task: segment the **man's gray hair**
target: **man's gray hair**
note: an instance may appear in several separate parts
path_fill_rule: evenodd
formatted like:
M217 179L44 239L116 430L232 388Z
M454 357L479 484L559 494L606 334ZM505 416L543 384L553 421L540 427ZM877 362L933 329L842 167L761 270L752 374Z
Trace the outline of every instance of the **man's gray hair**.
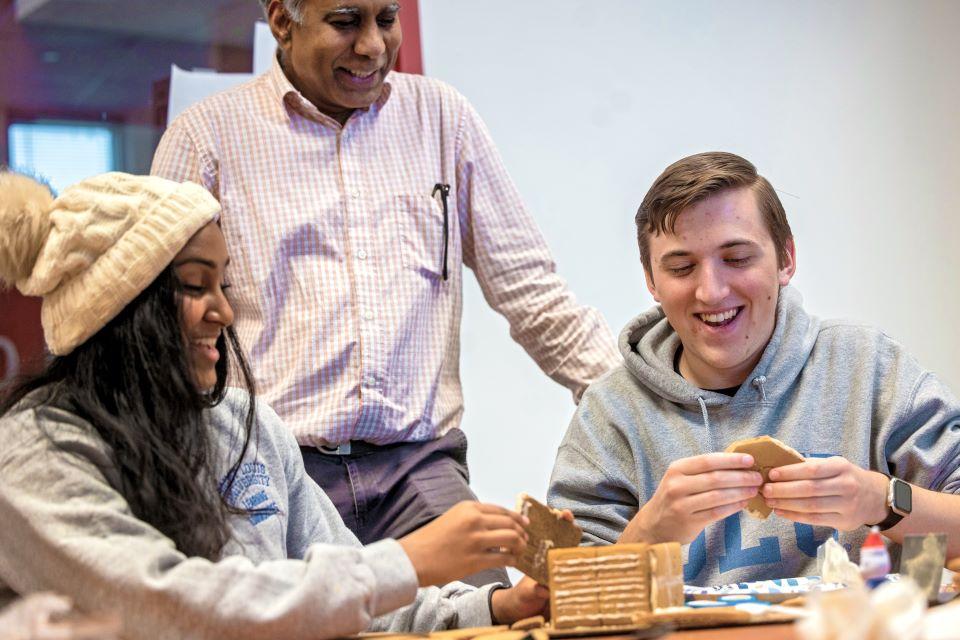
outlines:
M283 0L283 4L287 12L290 16L292 20L298 24L301 24L303 19L303 6L304 0ZM269 0L258 0L265 13L269 2Z

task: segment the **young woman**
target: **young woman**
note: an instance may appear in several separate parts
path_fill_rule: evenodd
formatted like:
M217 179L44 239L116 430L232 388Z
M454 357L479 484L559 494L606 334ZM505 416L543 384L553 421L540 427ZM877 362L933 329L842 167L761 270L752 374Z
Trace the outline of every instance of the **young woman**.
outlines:
M492 505L461 503L429 525L400 540L386 540L363 547L345 527L331 502L304 472L297 443L269 408L254 401L252 379L231 327L233 313L225 294L226 246L216 221L220 205L199 185L112 173L85 180L54 200L48 191L25 177L0 173L0 281L15 284L24 294L43 296L43 328L53 359L42 373L7 390L0 408L0 599L49 589L70 596L82 611L118 610L129 638L328 638L370 630L415 631L506 622L541 612L548 594L528 579L511 589L473 588L457 583L420 589L513 561L525 542L522 516ZM247 390L226 388L227 369Z

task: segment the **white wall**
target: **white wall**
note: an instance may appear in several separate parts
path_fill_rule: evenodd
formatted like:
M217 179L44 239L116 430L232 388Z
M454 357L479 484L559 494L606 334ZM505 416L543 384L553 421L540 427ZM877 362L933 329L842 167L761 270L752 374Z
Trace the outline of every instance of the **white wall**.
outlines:
M716 149L737 152L754 162L780 192L798 242L798 285L810 311L823 316L848 316L880 325L956 388L960 388L960 251L957 246L960 213L960 1L761 1L742 2L603 0L420 0L426 74L451 82L472 101L486 121L513 176L554 251L561 272L581 300L601 309L616 332L635 314L653 304L643 285L632 220L644 192L666 165L690 153ZM508 335L506 323L485 305L474 280L466 278L462 369L473 484L481 498L510 506L520 490L543 497L556 450L574 408L567 391L546 378Z

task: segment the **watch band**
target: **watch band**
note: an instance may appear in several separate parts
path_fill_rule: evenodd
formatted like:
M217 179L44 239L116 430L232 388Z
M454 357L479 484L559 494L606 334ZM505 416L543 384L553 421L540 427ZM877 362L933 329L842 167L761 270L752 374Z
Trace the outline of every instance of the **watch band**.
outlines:
M904 516L892 510L888 504L888 514L886 518L875 525L882 531L890 529L900 522L904 517Z
M885 473L889 477L887 497L887 506L888 512L887 517L875 525L882 531L887 530L897 525L904 517L910 513L911 507L909 504L905 506L906 511L896 505L896 483L902 483L909 489L911 489L910 485L904 481Z

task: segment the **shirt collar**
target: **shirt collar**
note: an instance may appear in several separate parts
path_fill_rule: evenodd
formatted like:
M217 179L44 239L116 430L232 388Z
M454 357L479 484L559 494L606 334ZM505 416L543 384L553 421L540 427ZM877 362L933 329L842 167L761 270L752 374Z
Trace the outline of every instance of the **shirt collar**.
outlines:
M268 80L278 102L289 109L292 109L302 116L321 123L340 125L336 120L321 112L294 87L284 72L279 62L279 47L272 60L271 69L267 72ZM392 86L390 82L392 71L384 83L380 96L370 107L356 110L361 113L378 113L389 98L392 92Z

